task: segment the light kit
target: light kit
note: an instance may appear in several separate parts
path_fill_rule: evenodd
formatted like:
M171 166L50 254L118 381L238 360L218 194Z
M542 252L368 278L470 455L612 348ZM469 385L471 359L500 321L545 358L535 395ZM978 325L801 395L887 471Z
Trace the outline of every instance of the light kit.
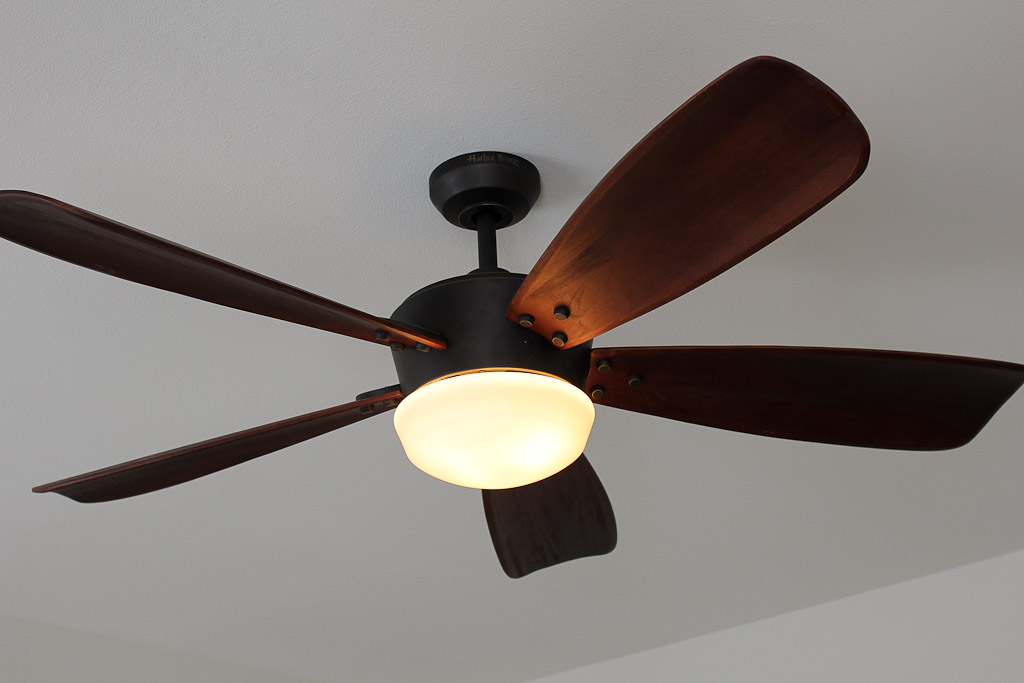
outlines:
M394 424L407 455L412 463L425 472L444 481L466 487L485 489L504 489L528 485L555 474L574 462L583 451L594 420L594 405L584 392L561 379L539 373L511 370L490 370L465 373L435 381L421 387L404 399L395 411Z

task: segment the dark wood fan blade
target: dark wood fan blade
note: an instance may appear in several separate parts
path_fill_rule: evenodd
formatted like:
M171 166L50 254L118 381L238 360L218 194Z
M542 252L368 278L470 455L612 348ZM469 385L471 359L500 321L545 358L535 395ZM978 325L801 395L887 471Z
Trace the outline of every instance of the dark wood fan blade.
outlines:
M446 348L444 341L432 335L373 316L228 263L48 197L20 191L2 191L0 195L0 236L29 248L65 261L124 279L229 307L383 344L398 343L410 346L419 343L438 349Z
M745 61L711 83L650 132L603 179L566 223L518 290L507 311L507 319L518 323L523 315L532 316L532 328L549 340L559 331L566 336L564 348L570 348L641 315L693 289L770 243L819 209L857 179L866 167L870 145L864 128L846 104L822 82L796 66L769 56Z
M537 570L574 559L610 553L616 545L617 533L614 515L607 495L596 473L585 456L581 455L573 464L547 479L519 488L482 491L484 509L493 544L503 569L510 578L519 578Z
M588 387L597 404L735 431L806 441L870 447L915 450L944 450L964 445L978 433L1006 400L1024 383L1024 366L989 360L907 352L799 347L649 347L594 349Z
M33 488L36 493L55 492L77 501L88 503L115 500L147 493L192 480L242 463L354 423L392 409L402 398L401 390L395 389L339 406L299 416L134 460Z

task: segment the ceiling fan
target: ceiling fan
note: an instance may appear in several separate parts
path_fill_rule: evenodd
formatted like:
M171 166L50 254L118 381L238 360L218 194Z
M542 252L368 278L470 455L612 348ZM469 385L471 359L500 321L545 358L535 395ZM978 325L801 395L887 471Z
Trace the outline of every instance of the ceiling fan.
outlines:
M867 133L848 106L822 82L794 65L768 56L745 61L715 80L664 120L619 162L580 205L527 276L497 268L495 231L520 222L540 195L540 176L531 162L511 154L484 151L448 159L430 174L430 197L446 220L477 233L480 266L468 274L436 282L409 296L388 319L370 315L46 197L22 191L0 191L0 236L51 256L108 274L188 296L389 346L400 383L358 395L356 401L35 487L87 503L125 498L192 480L396 408L393 421L412 463L445 481L482 489L486 519L502 568L514 578L568 560L610 552L616 544L615 520L607 495L583 452L595 415L594 403L723 429L804 441L911 450L949 449L969 442L1024 381L1024 366L988 360L895 351L786 347L680 347L592 348L594 337L656 308L709 280L793 228L853 183L866 167L869 149Z

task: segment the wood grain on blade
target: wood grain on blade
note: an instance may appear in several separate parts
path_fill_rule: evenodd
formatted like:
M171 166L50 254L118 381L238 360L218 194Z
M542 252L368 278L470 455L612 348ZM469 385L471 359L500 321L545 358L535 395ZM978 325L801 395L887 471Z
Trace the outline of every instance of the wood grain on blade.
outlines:
M189 481L242 463L354 423L392 409L402 398L401 392L397 389L349 403L148 456L37 487L32 490L38 493L55 492L79 502L102 502L139 495Z
M493 544L502 567L509 577L518 578L543 568L582 557L605 554L614 549L617 539L615 519L608 497L596 473L585 456L581 455L574 463L549 478L518 488L482 491L485 513Z
M555 238L519 289L506 314L515 323L524 315L533 316L533 329L550 340L557 331L567 335L567 349L643 314L695 288L768 244L816 211L855 181L866 167L869 150L867 133L848 106L826 85L798 67L775 58L759 57L740 64L690 99L635 146L592 191ZM553 314L558 307L568 308L569 316L561 320Z
M868 447L914 450L940 450L958 447L970 441L1024 382L1024 366L982 359L907 352L850 349L785 347L644 347L594 349L587 390L602 389L594 403L734 431L798 440Z
M410 346L420 343L439 350L445 348L444 341L423 331L417 331L335 302L56 200L22 191L2 191L0 195L0 236L34 250L68 262L116 277L225 306L381 344L400 343Z

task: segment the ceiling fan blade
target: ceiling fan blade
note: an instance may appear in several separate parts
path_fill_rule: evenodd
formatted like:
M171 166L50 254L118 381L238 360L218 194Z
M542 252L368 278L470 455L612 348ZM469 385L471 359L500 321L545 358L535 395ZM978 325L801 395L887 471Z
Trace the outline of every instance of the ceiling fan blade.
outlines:
M972 439L1011 395L1024 383L1024 366L991 360L906 352L800 347L650 347L594 349L587 387L591 394L600 387L595 403L738 432L807 441L869 447L914 450L942 450L962 446Z
M0 196L0 236L29 248L65 261L124 279L229 307L383 344L396 343L412 346L418 343L437 349L445 348L444 341L430 334L373 316L171 242L53 199L24 191L1 191Z
M557 331L565 335L563 348L570 348L641 315L697 287L773 241L835 197L858 178L868 162L869 142L864 128L846 104L822 82L796 66L772 57L758 57L740 64L700 91L648 134L601 181L566 223L518 290L506 313L510 321L532 320L532 328L550 340Z
M134 460L33 488L36 493L54 492L83 503L110 501L139 495L189 481L242 463L354 423L392 409L403 397L397 388L346 404L261 426Z
M581 455L572 465L544 480L517 488L482 491L484 509L493 544L503 569L510 578L520 578L534 571L574 559L610 553L616 545L617 533L614 515L607 495L597 475L585 456Z

